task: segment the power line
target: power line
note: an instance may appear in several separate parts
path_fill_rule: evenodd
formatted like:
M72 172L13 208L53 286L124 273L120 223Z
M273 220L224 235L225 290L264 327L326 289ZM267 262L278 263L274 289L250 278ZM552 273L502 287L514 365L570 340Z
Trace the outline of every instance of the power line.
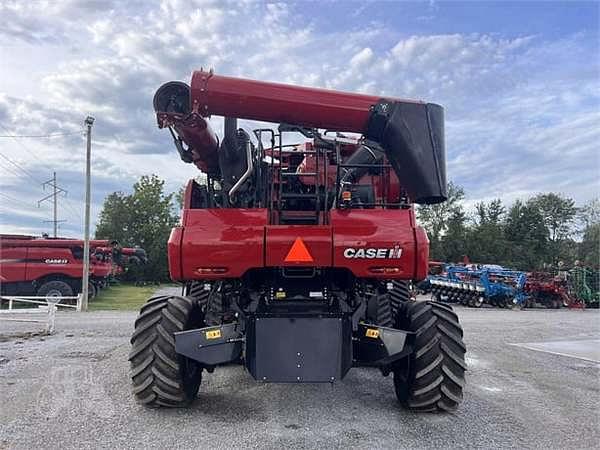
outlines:
M5 155L1 153L0 152L0 156L10 163L30 178L35 182L37 183L37 181L31 173L30 173L18 164Z
M2 128L7 134L8 132L7 136L15 140L22 148L26 150L28 154L32 155L37 161L37 162L42 164L47 170L51 172L54 170L51 168L46 164L42 162L43 160L40 156L35 153L32 149L19 140L18 136L16 135L11 134L9 130L2 124L0 122L0 128Z
M83 218L80 212L78 212L74 206L71 203L67 197L63 198L68 202L62 205L67 207L67 210L71 217L80 223L81 222Z
M13 134L1 123L0 127L8 134L4 135L0 135L0 138L13 138L21 147L25 149L27 153L36 158L38 162L44 161L38 155L22 142L18 139L31 138L48 138L73 135L82 134L83 130L72 132L51 133L36 135L19 135ZM62 192L66 195L67 191L57 186L56 181L56 174L53 170L54 174L52 179L42 184L44 186L49 185L54 189L53 193L38 201L38 208L40 203L51 198L53 199L54 211L52 223L54 224L54 237L57 233L58 223L63 221L57 219L57 195ZM0 157L4 158L9 163L31 179L37 184L37 179L27 170L18 163L0 152ZM69 215L79 223L82 219L82 214L76 210L67 198L64 199L69 203L63 203ZM12 167L0 166L8 170L19 178L20 176ZM48 165L42 163L43 166L51 170Z
M18 178L22 176L16 171L16 170L11 167L7 165L4 165L0 164L0 168L1 167L14 175Z
M32 209L36 209L31 205L21 200L15 199L15 198L3 193L0 193L0 196L9 201L20 206Z

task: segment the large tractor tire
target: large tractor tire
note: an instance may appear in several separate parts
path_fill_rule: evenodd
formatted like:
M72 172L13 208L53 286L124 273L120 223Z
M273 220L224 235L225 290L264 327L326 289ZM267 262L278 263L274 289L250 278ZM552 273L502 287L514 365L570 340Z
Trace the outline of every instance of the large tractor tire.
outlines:
M367 313L367 320L371 323L386 327L393 327L397 311L402 307L403 303L411 301L410 290L407 282L403 282L393 281L391 287L385 292L379 292L374 294L369 301Z
M73 296L73 289L67 282L59 280L53 280L43 283L37 290L36 295L42 297L66 297Z
M94 299L97 295L98 293L98 289L95 283L90 282L88 285L88 301L90 301Z
M463 332L457 316L450 306L435 302L406 303L396 319L396 327L416 332L415 349L408 362L394 369L394 384L397 398L404 407L417 412L429 412L454 411L462 400L466 368L465 357L466 347L463 341Z
M150 407L185 407L196 398L201 381L203 368L197 362L176 353L175 346L174 333L204 326L204 313L202 305L195 298L176 296L158 296L151 299L143 306L137 319L131 341L132 346L129 357L134 395L139 402Z
M393 288L388 291L392 315L395 318L398 314L398 312L403 306L405 304L412 301L408 282L404 281L392 281Z

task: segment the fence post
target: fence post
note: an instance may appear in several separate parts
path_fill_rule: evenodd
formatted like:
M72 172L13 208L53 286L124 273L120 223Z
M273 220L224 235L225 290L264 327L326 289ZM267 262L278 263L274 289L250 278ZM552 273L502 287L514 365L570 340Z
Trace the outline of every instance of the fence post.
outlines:
M48 321L46 329L46 333L49 334L53 334L55 330L55 313L57 309L57 306L53 303L48 302Z
M8 305L8 309L11 310L13 309L13 299L11 298L10 297Z
M80 292L77 296L77 300L76 309L77 312L81 312L82 310L82 298L83 294L81 293Z

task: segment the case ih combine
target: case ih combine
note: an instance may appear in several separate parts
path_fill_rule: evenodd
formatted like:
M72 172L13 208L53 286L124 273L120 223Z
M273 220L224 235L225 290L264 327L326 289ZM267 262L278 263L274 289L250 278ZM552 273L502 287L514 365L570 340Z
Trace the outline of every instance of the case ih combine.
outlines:
M34 236L12 235L0 235L0 285L2 295L68 296L72 296L81 292L83 264L83 240L63 238L39 238ZM121 248L116 241L102 240L91 240L90 245L90 298L94 297L99 289L104 287L117 267L126 264L129 254L142 261L146 260L144 249L130 248Z
M130 358L134 395L147 406L184 406L196 397L204 370L211 372L220 364L241 361L258 382L309 383L332 382L342 379L352 366L376 366L385 376L392 374L399 403L415 411L454 410L461 401L465 369L463 333L457 317L449 306L433 302L410 302L406 282L427 277L428 238L416 223L412 203L434 203L446 200L443 108L434 104L230 78L199 70L193 74L191 87L181 82L166 83L157 92L153 100L159 127L169 129L182 160L196 165L206 176L203 182L190 181L186 188L181 225L173 229L168 244L171 278L185 283L185 296L158 296L147 301L135 323ZM277 128L254 129L253 136L238 127L237 118L273 122ZM219 140L207 120L208 116L224 116L224 130ZM289 144L291 139L303 136L301 144ZM356 139L341 132L362 134Z

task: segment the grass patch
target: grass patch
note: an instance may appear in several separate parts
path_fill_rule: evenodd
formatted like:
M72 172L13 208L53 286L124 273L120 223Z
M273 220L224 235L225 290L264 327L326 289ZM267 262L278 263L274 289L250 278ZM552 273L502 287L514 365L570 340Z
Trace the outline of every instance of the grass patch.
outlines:
M148 300L159 287L172 286L168 284L164 284L160 286L136 286L132 284L127 284L123 283L121 284L113 285L108 288L101 290L97 296L89 304L89 310L93 311L104 310L139 310L142 305Z

